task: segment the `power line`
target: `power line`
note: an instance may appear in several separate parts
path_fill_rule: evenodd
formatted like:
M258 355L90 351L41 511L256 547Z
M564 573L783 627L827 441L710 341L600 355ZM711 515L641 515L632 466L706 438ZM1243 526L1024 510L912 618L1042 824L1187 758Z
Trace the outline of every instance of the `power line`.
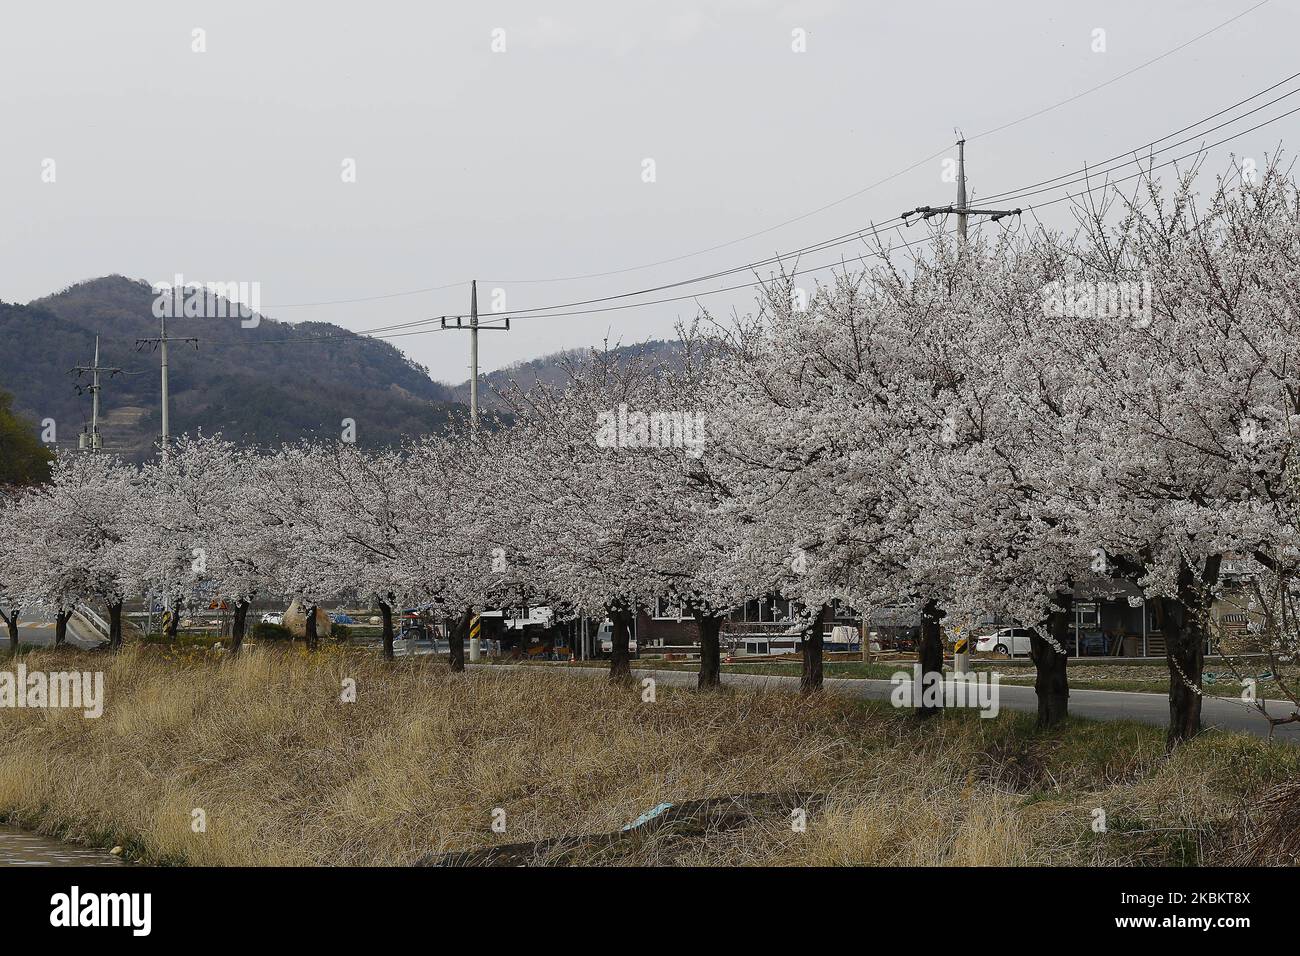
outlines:
M514 318L556 318L595 314L683 301L755 287L762 282L748 282L720 289L710 290L687 295L595 309L521 316L514 314ZM1091 194L1101 189L1134 179L1200 154L1202 149L1197 149L1121 178L1053 199L1025 207L1024 211L1034 210ZM1213 148L1250 133L1300 112L1300 106L1257 125L1211 144L1205 148ZM865 262L866 255L793 271L785 275L790 278L835 268L849 262ZM896 251L930 241L938 236L926 236L890 247L890 251ZM378 336L386 339L426 333L431 330L418 330L409 332ZM950 236L957 233L945 230L937 234Z
M980 197L984 201L1000 200L1006 197L1023 198L1082 182L1124 168L1132 163L1142 161L1143 157L1139 155L1132 159L1118 164L1110 169L1086 169L1079 170L1083 175L1071 180L1043 188L1035 188L1073 175L1073 173L1017 190ZM1168 145L1155 153L1164 152L1185 144L1238 122L1300 92L1300 86L1257 107L1207 129L1201 130L1195 134ZM1138 148L1103 161L1099 165L1103 166L1122 156L1140 152L1149 147L1202 124L1263 94L1292 79L1300 76L1299 72L1277 84L1205 119Z
M616 276L663 266L710 253L759 237L804 220L857 198L944 155L950 147L946 146L932 154L849 194L804 213L758 231L701 249L646 263L617 269L567 276L508 280L490 279L485 281L501 285L521 285L579 281ZM1174 47L1108 80L1008 122L967 137L968 141L980 139L1014 127L1060 108L1116 83L1173 55L1243 18L1269 3L1271 0L1262 0L1254 5ZM448 290L468 284L463 281L443 285L375 295L311 302L281 304L266 307L270 309L305 308L378 301Z
M1119 75L1056 103L970 137L972 141L992 135L1038 117L1100 90L1128 77L1192 45L1266 5L1270 0L1261 1L1206 31L1151 59Z
M1173 48L1109 80L1048 106L1001 125L967 137L967 142L979 139L1013 127L1059 108L1100 90L1134 74L1166 58L1209 36L1267 4L1271 0L1262 0L1253 6ZM853 193L793 219L745 237L702 250L643 266L584 276L549 279L521 280L489 280L504 285L566 281L570 279L597 278L661 265L708 252L752 238L804 219L855 198L945 154L950 147L944 148L902 170ZM1264 94L1299 76L1299 72L1235 104L1180 130L1147 144L1143 148L1180 134ZM1009 194L1005 194L980 198L986 202ZM1128 154L1122 153L1101 162L1104 164Z
M567 309L630 298L719 278L766 265L770 265L787 260L795 256L821 251L863 237L869 233L891 228L891 224L903 221L900 216L841 236L782 254L730 269L703 276L635 291L552 305L505 311L493 314L492 318L503 318L548 317L557 309ZM1137 157L1106 170L1088 172L1082 177L1050 188L1031 191L1015 190L999 194L991 198L1002 198L1009 201L1066 187L1078 182L1086 182L1094 179L1099 175L1112 173L1136 164L1140 165L1144 161L1144 157ZM1266 122L1234 134L1208 146L1201 147L1170 162L1175 162L1197 153L1206 148L1212 148L1256 130L1292 114L1285 113ZM1040 208L1093 192L1097 186L1075 194L1069 194L1050 201L1034 204L1027 208ZM1259 111L1257 108L1231 121L1220 124L1207 132L1219 129ZM1190 137L1156 152L1166 152L1173 147L1184 144L1199 137ZM1266 106L1279 101L1300 91L1297 89L1276 99ZM656 302L679 301L692 296L686 296L675 299L661 299ZM1123 182L1143 173L1139 172L1117 180ZM1152 168L1163 168L1170 163L1165 162ZM569 312L564 314L587 314L579 312ZM539 312L547 315L538 316Z
M786 261L794 257L827 249L893 228L895 223L902 223L902 217L894 217L843 235L729 269L634 291L562 303L493 313L491 319L567 317L689 300L695 297L753 287L756 283L749 282L724 288L602 309L580 309L581 306L609 303L708 281ZM460 316L437 316L367 330L267 340L254 340L254 344L296 343L357 336L387 339L433 331L425 326ZM1043 188L1024 188L998 193L989 198L1021 198L1065 188L1079 182L1088 182L1142 162L1146 157L1138 156L1102 170L1082 168L1083 177L1067 179L1073 172L1037 183L1035 187L1054 182L1055 186ZM1103 161L1103 166L1118 158L1162 142L1214 119L1300 76L1298 72L1289 77L1181 129L1146 144L1138 150L1130 150ZM1244 119L1299 92L1299 87L1245 113L1151 153L1150 158ZM1259 129L1293 114L1294 110L1167 162L1152 166L1152 170L1159 169L1195 154L1205 148L1212 148ZM1091 193L1102 186L1094 186L1082 191L1031 205L1028 209L1037 209ZM832 268L834 263L809 270L799 270L798 274ZM1141 175L1140 171L1117 180L1123 182ZM904 243L897 248L910 247L916 243ZM929 236L916 241L929 241ZM479 328L495 328L481 324Z

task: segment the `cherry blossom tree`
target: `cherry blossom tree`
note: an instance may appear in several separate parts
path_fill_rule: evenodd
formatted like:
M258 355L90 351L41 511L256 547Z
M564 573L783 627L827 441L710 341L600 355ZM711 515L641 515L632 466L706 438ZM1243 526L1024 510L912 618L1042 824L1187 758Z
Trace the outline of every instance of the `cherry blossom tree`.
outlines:
M288 551L282 538L274 532L276 522L269 520L262 505L268 474L274 474L273 456L262 455L217 436L183 437L169 453L166 469L156 477L171 504L169 510L171 526L182 536L179 564L184 562L186 542L195 589L211 603L231 608L231 650L239 653L246 633L248 611L256 597L267 592L279 575Z
M317 460L321 481L317 490L322 496L300 518L314 533L335 561L335 584L377 604L381 612L383 656L388 659L394 658L393 611L423 598L418 589L415 556L425 542L414 531L410 492L428 477L402 453L394 450L365 452L350 444L339 443L322 450Z
M918 377L918 358L909 351L895 308L879 282L866 275L844 273L804 302L790 280L781 278L768 286L754 318L739 321L731 333L738 360L727 365L718 407L720 453L729 463L726 485L737 490L731 506L746 532L741 543L745 561L777 590L807 609L801 687L810 692L822 686L822 625L831 601L838 598L860 607L880 598L917 600L927 615L920 662L928 674L942 669L938 595L924 564L912 559L924 553L915 539L904 543L921 503L905 464L920 423L914 411L917 392L931 387Z
M6 513L16 531L13 551L2 563L11 608L41 604L53 608L56 614L55 644L65 642L67 623L79 602L98 601L109 608L111 641L114 646L120 645L122 604L126 595L118 575L119 548L130 532L128 506L135 494L135 470L113 456L63 453L54 464L50 482L22 494ZM10 629L10 641L16 646L16 611Z
M1097 496L1092 535L1111 572L1137 582L1145 591L1164 633L1171 676L1169 747L1199 732L1204 652L1211 639L1210 610L1222 590L1220 571L1225 555L1247 552L1276 565L1294 542L1290 458L1300 392L1296 314L1300 236L1296 189L1274 162L1253 182L1219 182L1204 204L1197 198L1198 164L1168 188L1149 178L1132 197L1113 196L1111 205L1091 210L1074 280L1089 288L1113 290L1144 283L1151 289L1149 307L1138 314L1108 307L1076 308L1070 335L1049 339L1074 371L1075 384L1104 413L1080 424L1093 431L1094 465L1089 470Z
M661 402L683 421L691 420L695 442L663 447L658 455L641 457L640 463L664 492L664 534L655 567L660 582L655 589L685 609L695 619L700 641L700 666L697 685L702 690L721 686L721 629L729 613L753 597L771 591L780 562L755 560L742 543L750 531L734 504L739 489L730 483L731 464L717 444L718 402L722 397L721 370L735 358L728 343L719 337L702 335L698 325L681 329L681 360L662 370Z
M305 442L284 446L266 461L259 471L261 482L257 496L250 501L262 533L270 537L270 547L279 550L285 558L276 564L272 589L298 603L304 613L304 638L309 649L316 650L319 640L317 613L323 601L355 585L358 569L351 564L355 553L345 543L340 531L343 523L359 510L348 484L355 473L339 464L341 451L332 444ZM347 511L338 510L346 501Z
M242 547L249 530L236 506L248 471L249 456L218 436L181 436L167 454L142 465L124 512L132 530L124 539L117 555L119 579L127 591L157 600L170 612L167 635L175 641L182 613L189 603L218 603L230 596L243 604L237 611L240 625L259 576L257 566L247 566L248 558Z
M672 496L681 488L681 476L671 452L697 443L696 418L687 419L670 397L660 369L640 357L622 361L608 349L571 362L563 388L540 385L525 394L516 388L503 395L515 421L505 454L498 455L494 501L510 510L527 509L528 521L501 520L508 554L527 557L525 582L532 591L548 593L576 614L609 616L613 626L610 679L619 683L630 680L629 637L638 605L667 594L662 558L675 529Z
M1090 392L1074 387L1072 369L1062 368L1060 350L1043 344L1042 293L1060 274L1062 250L1053 242L1026 242L1020 235L1004 234L995 242L953 243L938 237L933 252L917 260L906 273L889 267L878 275L902 321L899 351L923 358L910 377L926 386L912 392L908 416L917 426L904 456L906 484L895 489L896 500L914 499L904 534L892 533L887 548L914 547L898 557L910 570L931 565L928 588L943 593L951 628L969 633L984 614L1018 621L1031 628L1031 656L1035 663L1039 726L1050 726L1067 715L1068 697L1066 634L1071 622L1075 586L1095 583L1091 545L1083 531L1096 499L1080 480L1095 453L1078 421L1099 413Z
M31 558L37 539L41 498L29 490L13 488L0 488L0 527L3 531L4 546L0 549L0 617L6 626L11 652L16 652L19 644L19 620L27 601L33 600L24 582L28 580L27 564Z
M453 671L465 670L465 647L476 609L507 606L519 598L519 582L501 542L515 516L506 506L519 496L498 485L496 478L503 442L498 429L489 428L475 437L456 427L446 433L422 437L405 447L401 463L404 480L397 486L400 490L383 512L393 515L397 532L394 541L398 564L395 572L380 571L391 592L435 602L454 620L448 632L450 665Z
M1059 638L1066 624L1071 581L1088 566L1075 534L1074 503L1061 484L1070 462L1072 397L1032 349L1025 331L1039 324L1039 288L1052 271L1039 252L1010 242L957 244L936 237L934 252L899 269L883 253L866 272L840 275L801 309L789 282L772 285L754 321L737 329L743 360L733 366L726 437L751 520L766 536L751 536L751 565L780 554L793 555L782 587L816 603L835 596L859 605L912 600L922 613L920 664L926 676L942 670L942 618L963 631L988 611L1011 614L1030 623L1048 619ZM1058 638L1036 637L1041 723L1052 723L1065 714L1065 653ZM819 684L819 653L815 642L805 643L805 687Z

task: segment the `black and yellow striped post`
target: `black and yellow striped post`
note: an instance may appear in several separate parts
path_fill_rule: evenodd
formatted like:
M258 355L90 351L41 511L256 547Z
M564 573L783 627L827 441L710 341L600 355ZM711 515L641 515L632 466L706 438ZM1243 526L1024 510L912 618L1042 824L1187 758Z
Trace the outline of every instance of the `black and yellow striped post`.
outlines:
M481 626L481 618L479 614L474 614L471 620L469 631L470 643L469 654L471 662L476 662L480 660L481 654L481 642L480 638Z
M954 663L953 667L954 673L959 675L971 673L969 637L958 636L954 644Z

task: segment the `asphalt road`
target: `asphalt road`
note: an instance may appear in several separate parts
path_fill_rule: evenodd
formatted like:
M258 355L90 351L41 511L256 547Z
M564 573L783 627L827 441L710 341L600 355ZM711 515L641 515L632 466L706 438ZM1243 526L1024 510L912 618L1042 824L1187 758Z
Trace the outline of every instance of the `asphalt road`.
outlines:
M1166 727L1169 721L1168 699L1166 695L1129 692L1071 689L1068 712L1073 716L1099 720L1131 720ZM1202 702L1203 725L1268 737L1269 725L1253 707L1235 698L1207 698ZM824 691L859 699L888 700L894 685L888 680L828 678L824 681ZM793 676L728 673L724 671L722 679L725 686L793 692L798 690L799 679ZM1032 687L999 684L999 707L1020 711L1037 712L1037 697ZM653 677L657 682L677 686L696 686L697 674L692 671L634 668L634 674ZM1300 722L1278 726L1273 734L1276 739L1300 745ZM1273 717L1288 716L1294 708L1289 701L1265 701L1266 711ZM566 673L603 677L608 673L604 668L561 665ZM515 668L534 665L484 665Z
M53 646L55 631L54 613L34 611L29 614L19 615L19 643L37 646ZM81 623L75 614L68 622L67 641L69 645L82 649L90 649L98 646L102 640L93 629Z

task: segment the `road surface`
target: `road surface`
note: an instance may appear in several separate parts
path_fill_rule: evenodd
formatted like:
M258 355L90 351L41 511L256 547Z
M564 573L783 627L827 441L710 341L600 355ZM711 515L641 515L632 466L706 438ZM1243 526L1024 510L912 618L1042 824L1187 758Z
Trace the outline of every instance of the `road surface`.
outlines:
M19 618L19 643L37 646L52 646L54 642L55 630L54 612L47 612L34 611L29 614L22 614ZM67 634L67 644L82 649L90 649L99 645L102 639L94 629L84 623L74 614L68 623Z
M1072 716L1101 720L1130 720L1166 727L1169 721L1168 696L1163 694L1070 689L1069 712ZM1235 698L1207 698L1203 701L1202 720L1204 725L1267 737L1270 727L1253 707ZM824 691L859 699L888 700L895 686L888 680L829 678L824 680ZM724 670L722 681L725 686L793 692L798 690L799 678L794 676L729 673ZM999 705L1003 708L1037 713L1037 698L1033 687L999 684ZM675 686L696 686L697 674L693 671L634 668L634 675L653 676L657 682ZM1278 726L1273 734L1276 739L1300 745L1300 722ZM1288 701L1265 701L1267 712L1274 717L1288 716L1295 707ZM568 673L605 677L608 669L561 665L543 665L561 667ZM539 665L482 665L515 668Z

